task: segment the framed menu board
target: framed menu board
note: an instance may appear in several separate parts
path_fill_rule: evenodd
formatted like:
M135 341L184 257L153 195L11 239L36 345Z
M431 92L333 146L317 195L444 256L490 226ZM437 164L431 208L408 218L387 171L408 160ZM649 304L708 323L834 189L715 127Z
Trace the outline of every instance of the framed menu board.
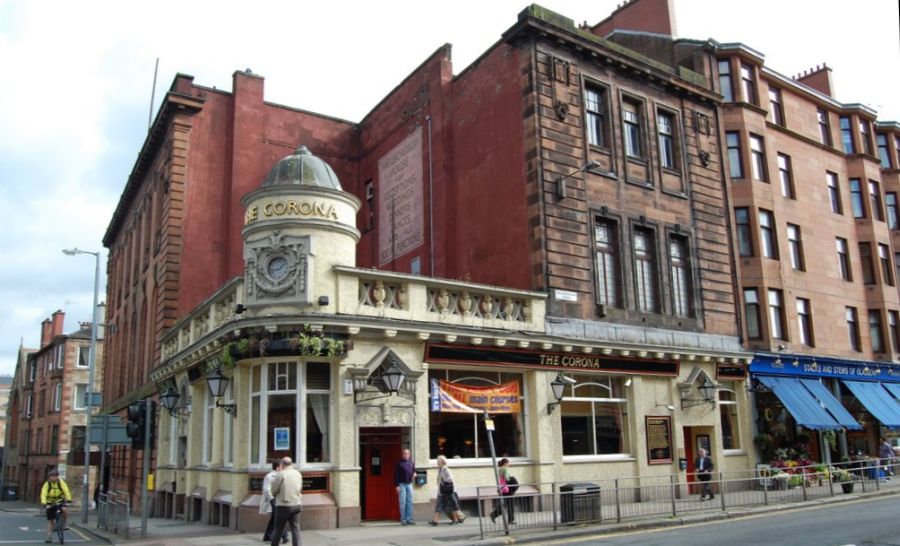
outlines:
M648 464L664 464L671 463L673 454L672 446L671 425L671 416L646 416L646 425L645 427L647 439Z

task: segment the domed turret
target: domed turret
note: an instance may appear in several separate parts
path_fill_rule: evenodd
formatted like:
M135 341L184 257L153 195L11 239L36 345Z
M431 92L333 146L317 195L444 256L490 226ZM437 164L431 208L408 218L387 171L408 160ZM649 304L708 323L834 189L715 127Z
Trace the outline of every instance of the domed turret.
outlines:
M286 186L312 186L342 190L338 177L327 163L311 153L306 146L299 146L294 153L281 159L274 167L263 182L261 187Z

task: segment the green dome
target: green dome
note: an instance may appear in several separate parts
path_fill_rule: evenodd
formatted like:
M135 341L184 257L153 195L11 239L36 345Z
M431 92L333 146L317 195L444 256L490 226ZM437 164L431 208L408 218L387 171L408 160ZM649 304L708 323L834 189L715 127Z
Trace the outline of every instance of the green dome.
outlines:
M284 186L289 185L314 186L342 190L341 185L338 178L330 166L325 162L311 153L306 147L301 145L294 153L281 159L270 172L263 182L262 187Z

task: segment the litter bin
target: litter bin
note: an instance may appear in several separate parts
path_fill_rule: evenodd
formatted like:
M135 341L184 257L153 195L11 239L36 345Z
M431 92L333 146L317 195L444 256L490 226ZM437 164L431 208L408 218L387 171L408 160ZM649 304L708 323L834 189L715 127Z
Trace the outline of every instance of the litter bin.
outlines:
M584 522L601 522L601 514L600 485L588 482L577 482L560 486L561 523Z

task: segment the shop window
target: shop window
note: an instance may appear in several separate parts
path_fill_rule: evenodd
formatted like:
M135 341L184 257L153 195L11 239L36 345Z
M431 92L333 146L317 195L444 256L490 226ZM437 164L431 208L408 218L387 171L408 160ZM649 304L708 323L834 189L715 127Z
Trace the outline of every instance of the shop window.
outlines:
M721 423L723 450L741 450L738 411L738 403L736 398L736 394L735 382L722 382L718 390L719 398L719 406Z
M513 382L517 382L520 395L520 411L516 413L495 413L491 415L494 422L495 430L493 435L496 457L525 457L526 426L524 409L526 405L521 374L468 370L433 369L429 371L429 384L434 380L442 380L463 387L485 387L498 386ZM448 458L471 459L487 459L491 457L489 445L484 426L482 413L472 414L468 413L430 412L429 418L430 458L434 459L441 454Z
M330 407L332 403L331 374L331 364L319 362L302 363L294 361L266 363L251 370L250 391L250 456L251 464L264 467L272 459L289 456L303 464L317 464L330 462L331 414ZM305 381L297 381L302 373Z
M620 455L627 454L629 449L627 431L626 414L627 402L626 389L621 378L610 376L574 376L575 384L568 386L561 402L561 416L563 447L563 455L569 456L582 455Z

